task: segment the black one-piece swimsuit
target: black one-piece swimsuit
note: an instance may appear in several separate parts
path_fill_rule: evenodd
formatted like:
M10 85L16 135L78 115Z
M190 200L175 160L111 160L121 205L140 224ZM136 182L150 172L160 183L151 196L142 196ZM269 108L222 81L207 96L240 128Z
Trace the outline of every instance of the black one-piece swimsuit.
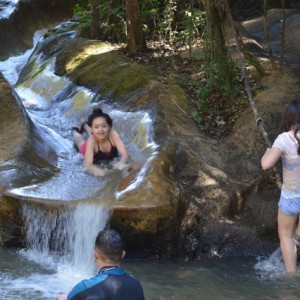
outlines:
M111 141L109 140L111 147L110 151L108 152L104 152L100 150L99 142L98 144L97 142L98 146L98 152L94 154L93 163L95 164L99 164L104 161L107 162L114 159L114 158L119 156L118 153L118 151L116 147L112 145Z

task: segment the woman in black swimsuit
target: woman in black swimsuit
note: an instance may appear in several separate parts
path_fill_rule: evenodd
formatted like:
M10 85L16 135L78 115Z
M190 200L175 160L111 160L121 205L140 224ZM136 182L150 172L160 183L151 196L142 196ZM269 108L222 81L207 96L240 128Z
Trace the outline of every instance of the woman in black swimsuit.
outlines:
M87 172L93 175L97 176L101 176L105 175L105 170L96 165L103 161L110 161L117 157L121 157L119 161L112 166L116 169L121 169L125 168L128 161L129 157L127 150L123 142L116 131L112 129L112 120L108 114L102 112L102 110L96 107L88 118L87 124L90 126L92 134L89 137L86 143L85 151L84 156L84 166Z

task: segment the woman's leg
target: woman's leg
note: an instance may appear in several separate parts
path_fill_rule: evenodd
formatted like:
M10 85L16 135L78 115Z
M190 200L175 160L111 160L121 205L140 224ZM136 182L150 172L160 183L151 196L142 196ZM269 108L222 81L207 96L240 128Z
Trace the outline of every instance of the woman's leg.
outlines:
M92 134L91 128L90 127L87 123L86 119L82 118L80 120L81 125L81 129L87 132L88 136L91 136Z
M279 207L278 214L278 230L280 241L281 253L282 251L283 259L285 264L286 270L289 273L296 273L297 255L297 249L295 244L293 240L293 236L295 227L295 223L297 219L297 216L290 216L286 215L282 212L280 208Z
M80 148L85 141L84 137L75 129L72 129L72 134L74 142L78 149L80 149Z
M294 241L297 246L300 246L300 222L299 217L298 215L298 220L295 231L294 236Z

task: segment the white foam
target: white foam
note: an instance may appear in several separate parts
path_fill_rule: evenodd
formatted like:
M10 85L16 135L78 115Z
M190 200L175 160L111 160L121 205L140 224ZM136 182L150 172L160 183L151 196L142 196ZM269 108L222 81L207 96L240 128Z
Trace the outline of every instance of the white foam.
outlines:
M265 277L278 277L282 276L285 272L285 269L281 253L280 248L277 248L269 257L265 258L258 258L259 261L255 264L254 268L259 271L260 271L262 276Z
M0 3L0 19L8 19L9 17L14 11L16 7L16 4L20 1L18 0L8 0L6 1L2 1ZM1 3L2 2L4 2L4 4Z

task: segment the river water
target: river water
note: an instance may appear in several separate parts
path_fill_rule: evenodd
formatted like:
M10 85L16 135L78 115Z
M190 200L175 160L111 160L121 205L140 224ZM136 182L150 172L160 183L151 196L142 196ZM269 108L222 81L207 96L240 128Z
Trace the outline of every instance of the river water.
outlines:
M74 192L74 196L83 200L78 203L57 208L51 206L46 208L42 203L32 205L28 202L22 203L22 214L26 222L26 249L0 249L0 299L17 300L50 300L60 293L66 293L81 279L91 277L96 274L97 270L93 260L93 244L97 231L105 227L110 217L110 210L93 201L84 201L79 193L85 194L86 190L83 184L81 190ZM123 266L129 272L141 280L147 300L157 299L162 300L177 299L181 300L200 299L276 299L287 300L300 299L300 277L289 278L284 276L284 268L280 252L276 250L270 257L252 258L239 257L233 258L222 258L215 252L215 258L193 262L177 262L134 260L125 260ZM46 199L52 197L62 202L67 200L71 193L66 180L78 181L77 173L67 168L66 164L74 155L72 148L72 142L59 122L64 122L64 126L70 128L72 120L63 119L61 113L69 102L58 101L51 112L51 116L41 113L45 107L50 107L49 102L30 91L24 84L15 88L34 123L38 125L40 130L47 133L59 154L58 166L63 170L63 175L57 177L49 183L18 187L14 187L13 191L16 195L20 194L40 198L43 193ZM0 70L11 84L15 86L20 72L34 50L30 49L25 53L17 57L12 57L6 61L0 62ZM141 121L149 135L143 149L150 149L146 155L141 155L141 160L148 161L155 152L155 144L151 139L148 115L141 113L129 117ZM56 83L62 80L65 87L69 84L66 78L62 79L54 77L51 63L41 74ZM117 126L123 126L124 119L128 119L128 113L111 110ZM79 91L81 96L90 99L91 92L83 88ZM89 176L85 181L97 186L97 179ZM35 46L43 34L42 31L35 34L34 41ZM57 132L47 125L56 123ZM129 148L130 152L138 154L138 150ZM124 136L125 143L133 137ZM33 85L44 81L40 77ZM56 193L57 186L61 188L58 196Z
M206 300L245 299L274 299L289 300L300 299L300 278L283 278L279 254L276 252L274 257L275 263L269 260L259 261L253 258L239 258L223 259L217 258L206 261L181 263L125 260L123 264L124 269L140 279L143 286L146 300L168 300L175 299L180 300L201 299ZM80 274L64 261L55 261L29 250L2 250L0 252L0 299L18 300L46 300L55 299L55 295L61 292L68 292L70 288L80 280L86 278L86 274Z

